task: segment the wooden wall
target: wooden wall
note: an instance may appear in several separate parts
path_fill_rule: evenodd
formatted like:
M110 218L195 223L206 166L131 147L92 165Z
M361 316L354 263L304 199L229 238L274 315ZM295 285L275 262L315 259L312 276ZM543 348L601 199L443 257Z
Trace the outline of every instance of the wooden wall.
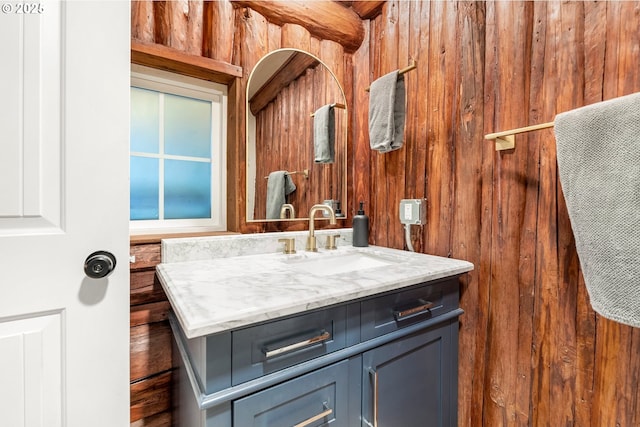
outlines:
M230 218L235 231L251 232L306 228L307 223L295 222L281 226L271 223L246 223L244 215L245 156L244 143L244 90L249 72L261 56L280 47L295 47L310 51L332 66L345 89L352 122L349 147L350 170L349 205L344 209L351 217L356 200L365 200L371 220L371 243L403 249L403 234L396 209L401 198L428 198L428 225L412 228L412 242L417 251L470 260L477 268L463 278L459 376L459 426L551 426L601 427L639 425L640 331L595 316L588 301L557 174L553 131L545 130L516 137L516 150L496 153L491 143L482 138L486 133L553 120L556 113L640 90L640 2L449 2L387 1L381 14L367 22L365 43L352 55L337 43L315 39L299 24L274 25L249 8L234 8L226 1L132 2L132 34L135 39L163 44L244 67L244 77L229 87L235 102L228 107L235 124L229 131ZM407 75L407 119L403 149L383 155L369 151L367 131L368 94L364 90L374 78L408 64L411 57L417 60L418 68Z
M459 426L640 426L640 331L596 316L589 305L556 168L555 140L551 129L516 137L516 150L496 153L483 134L552 120L557 113L640 90L640 2L427 2L387 1L382 14L369 23L368 41L354 56L354 136L353 183L356 197L369 201L371 221L371 243L400 248L405 245L396 207L401 198L428 198L428 225L412 229L413 244L423 252L466 259L477 267L463 281L460 339ZM368 149L365 88L373 78L408 64L410 58L416 58L419 68L406 75L408 103L404 148L383 156Z
M155 267L160 261L160 245L158 241L152 242L139 241L131 245L130 254L136 259L130 266L130 281L131 285L130 302L130 356L131 406L130 415L131 425L135 427L170 427L172 420L172 389L171 385L172 371L172 336L167 316L170 306L155 273Z

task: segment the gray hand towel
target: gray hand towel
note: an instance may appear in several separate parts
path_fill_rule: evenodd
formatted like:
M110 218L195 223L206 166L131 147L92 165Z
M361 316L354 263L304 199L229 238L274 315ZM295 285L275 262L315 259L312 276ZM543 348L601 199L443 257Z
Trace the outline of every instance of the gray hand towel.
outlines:
M554 123L557 146L557 160L560 179L565 198L587 289L593 309L604 317L635 327L640 327L640 93L591 105L557 115Z
M326 105L319 108L314 114L314 162L324 164L334 163L335 159L335 113L333 105Z
M266 215L266 219L279 219L281 207L286 201L286 196L296 190L296 187L290 175L285 171L274 171L269 174L267 182Z
M405 103L405 88L403 76L396 70L381 77L372 83L370 89L369 114L369 131L370 147L374 150L384 153L401 148L403 144L405 117L406 110Z

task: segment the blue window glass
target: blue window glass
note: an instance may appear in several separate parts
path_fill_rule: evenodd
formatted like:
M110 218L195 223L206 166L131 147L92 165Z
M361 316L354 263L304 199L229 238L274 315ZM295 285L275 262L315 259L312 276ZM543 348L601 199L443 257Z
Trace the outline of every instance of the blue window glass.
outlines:
M198 157L211 158L211 120L212 108L210 102L169 94L165 94L164 104L165 154Z
M131 110L131 128L130 149L134 152L158 153L159 149L159 92L132 87L130 100Z
M130 161L130 220L150 220L159 219L159 159L131 156Z
M211 162L200 162L176 160L165 160L164 181L164 217L168 219L211 218Z

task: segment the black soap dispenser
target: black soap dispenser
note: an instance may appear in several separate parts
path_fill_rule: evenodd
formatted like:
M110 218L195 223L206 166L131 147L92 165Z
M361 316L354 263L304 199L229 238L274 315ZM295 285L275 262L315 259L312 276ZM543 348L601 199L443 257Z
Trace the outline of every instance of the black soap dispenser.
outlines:
M356 216L354 216L353 221L353 236L352 238L354 247L364 247L368 246L369 228L369 219L367 215L365 215L364 208L364 202L360 200L360 206Z

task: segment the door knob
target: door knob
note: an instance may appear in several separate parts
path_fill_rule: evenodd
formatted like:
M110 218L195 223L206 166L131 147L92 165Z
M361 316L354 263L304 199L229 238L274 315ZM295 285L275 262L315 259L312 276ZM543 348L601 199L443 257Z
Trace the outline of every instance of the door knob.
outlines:
M97 279L106 277L113 271L116 265L116 259L114 255L106 251L96 251L87 257L84 264L84 270L86 275L90 278Z

